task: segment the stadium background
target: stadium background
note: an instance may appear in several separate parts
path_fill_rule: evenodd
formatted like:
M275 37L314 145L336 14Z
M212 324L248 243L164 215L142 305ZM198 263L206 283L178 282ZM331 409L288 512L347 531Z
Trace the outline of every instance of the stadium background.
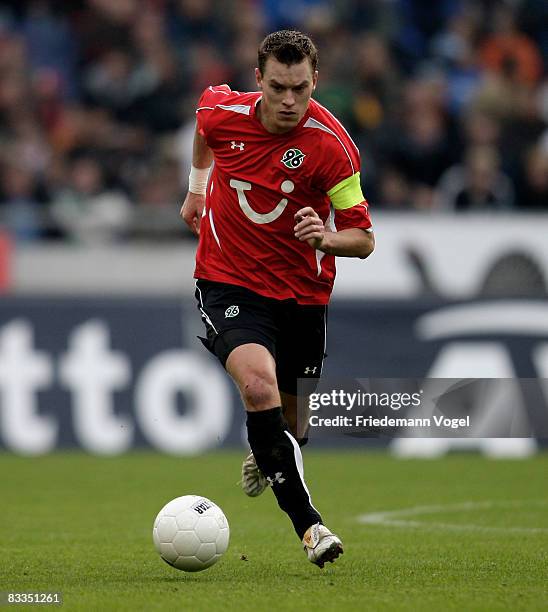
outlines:
M298 27L314 36L320 51L318 97L344 122L361 149L363 188L370 202L377 238L377 250L367 262L339 259L325 372L328 377L539 377L542 398L534 419L548 416L548 158L547 3L542 0L332 0L115 0L4 1L0 3L0 562L0 604L3 591L63 591L66 610L141 610L194 609L283 610L545 610L546 597L546 454L533 438L358 440L357 448L340 449L341 439L313 441L305 451L307 482L329 525L345 542L344 558L321 572L306 563L287 521L268 493L251 501L236 484L244 451L242 407L229 380L195 338L203 330L192 299L194 240L177 215L188 177L195 104L205 85L226 82L241 90L252 88L257 44L269 30ZM192 491L219 502L231 525L231 546L219 565L197 575L178 574L159 560L150 541L153 517L167 500ZM500 407L510 405L527 420L529 410L518 385L505 399L490 382L489 393L472 397L471 407L506 427Z
M193 304L192 266L195 241L177 215L188 177L195 104L204 86L226 82L238 90L252 89L256 47L266 32L283 27L297 27L312 34L320 50L320 79L316 96L344 122L362 151L363 190L371 204L378 241L376 253L366 262L341 259L331 316L326 375L366 377L548 377L547 327L542 308L546 307L548 263L548 108L546 4L538 1L386 0L325 2L320 0L215 2L211 0L36 2L3 2L0 11L0 280L2 291L0 306L0 444L18 453L41 454L69 444L103 454L118 454L143 443L163 451L190 455L224 444L242 444L242 412L237 398L218 366L195 340L201 326ZM523 439L511 453L530 452L534 445Z

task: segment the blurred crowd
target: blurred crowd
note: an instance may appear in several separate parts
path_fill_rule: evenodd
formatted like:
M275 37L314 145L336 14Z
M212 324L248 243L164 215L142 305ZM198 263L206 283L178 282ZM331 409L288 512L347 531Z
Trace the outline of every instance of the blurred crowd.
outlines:
M363 190L374 209L405 211L548 211L548 2L542 0L125 0L4 0L0 5L0 222L18 241L47 239L92 243L142 239L161 240L188 235L177 213L186 189L197 100L205 86L227 82L236 90L255 90L256 47L268 31L295 27L311 34L319 49L320 77L316 97L341 119L361 149Z

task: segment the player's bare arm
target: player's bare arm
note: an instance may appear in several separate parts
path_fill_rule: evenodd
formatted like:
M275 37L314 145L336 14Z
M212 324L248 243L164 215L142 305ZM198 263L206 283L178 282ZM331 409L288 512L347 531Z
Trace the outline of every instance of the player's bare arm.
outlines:
M192 167L191 176L196 175L198 180L193 184L193 180L189 180L189 190L180 211L180 215L195 235L199 236L201 216L205 205L205 182L208 172L213 160L213 153L207 144L205 139L198 131L197 125L194 136L193 146Z
M306 241L313 248L328 254L337 256L366 258L374 251L375 241L373 232L358 228L351 228L336 232L330 231L312 207L304 207L295 213L295 220L296 224L294 228L295 236L301 242Z

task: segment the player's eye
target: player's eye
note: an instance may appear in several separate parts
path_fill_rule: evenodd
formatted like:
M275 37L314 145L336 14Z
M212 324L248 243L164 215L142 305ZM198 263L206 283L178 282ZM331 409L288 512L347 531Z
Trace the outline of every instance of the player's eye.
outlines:
M278 93L283 91L283 88L279 85L273 85L272 87L275 92L279 92Z

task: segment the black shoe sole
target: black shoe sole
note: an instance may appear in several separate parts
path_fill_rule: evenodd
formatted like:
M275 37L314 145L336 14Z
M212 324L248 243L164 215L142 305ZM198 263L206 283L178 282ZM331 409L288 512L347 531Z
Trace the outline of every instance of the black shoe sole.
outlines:
M332 563L344 552L341 544L337 543L333 543L315 563L316 563L322 570L326 562Z

